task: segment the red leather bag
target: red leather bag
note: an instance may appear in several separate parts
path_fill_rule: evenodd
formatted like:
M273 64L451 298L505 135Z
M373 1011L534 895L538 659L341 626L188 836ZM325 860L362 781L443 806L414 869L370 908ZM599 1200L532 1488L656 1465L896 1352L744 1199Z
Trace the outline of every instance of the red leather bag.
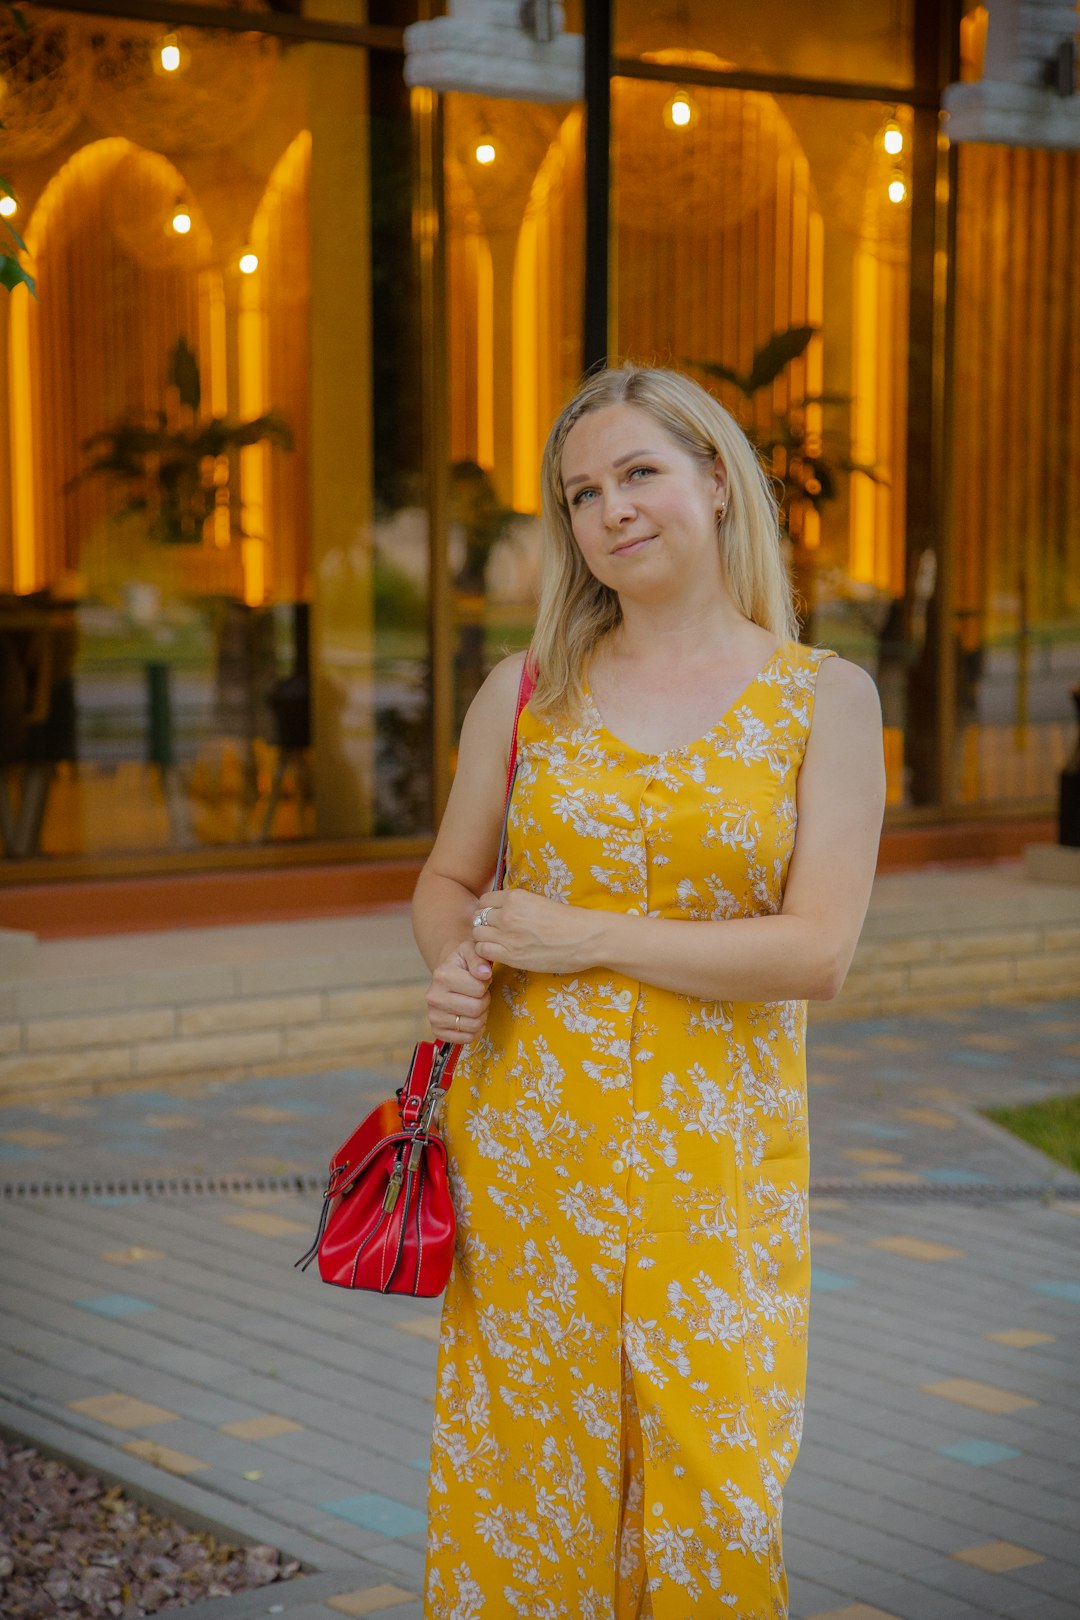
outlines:
M453 1262L456 1222L448 1181L446 1149L434 1120L439 1100L449 1088L461 1048L460 1043L423 1041L415 1047L404 1086L370 1112L330 1161L328 1183L314 1243L295 1265L305 1270L317 1256L321 1280L338 1286L421 1297L436 1297L446 1286ZM516 770L518 721L535 682L523 671L515 717L495 887L501 886L505 857L506 823Z

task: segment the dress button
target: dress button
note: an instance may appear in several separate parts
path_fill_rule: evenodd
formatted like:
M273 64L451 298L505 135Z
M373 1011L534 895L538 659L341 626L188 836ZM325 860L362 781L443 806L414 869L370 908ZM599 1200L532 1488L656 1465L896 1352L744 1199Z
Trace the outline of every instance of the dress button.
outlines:
M618 1175L623 1173L625 1169L625 1164L623 1160L619 1159L612 1160L611 1166L612 1172Z

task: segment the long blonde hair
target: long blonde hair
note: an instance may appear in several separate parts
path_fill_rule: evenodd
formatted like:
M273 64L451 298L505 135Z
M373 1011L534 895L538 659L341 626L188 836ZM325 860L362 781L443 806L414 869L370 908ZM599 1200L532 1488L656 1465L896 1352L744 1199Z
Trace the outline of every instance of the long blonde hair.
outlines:
M587 663L598 644L622 619L617 593L590 574L574 538L562 481L562 455L569 431L585 414L622 403L645 411L710 472L719 456L727 472L726 513L718 523L718 541L726 583L741 613L782 640L797 638L797 626L790 583L781 550L777 500L759 456L732 415L693 379L672 370L626 364L593 373L555 420L546 442L541 470L544 559L542 583L531 657L538 678L532 705L539 713L577 717Z

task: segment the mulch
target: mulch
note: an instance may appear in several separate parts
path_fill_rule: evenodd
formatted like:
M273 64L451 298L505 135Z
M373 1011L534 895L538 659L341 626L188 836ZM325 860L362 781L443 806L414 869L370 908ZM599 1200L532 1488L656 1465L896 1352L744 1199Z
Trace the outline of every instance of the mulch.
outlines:
M110 1617L127 1620L268 1585L296 1576L300 1567L269 1546L239 1547L219 1544L211 1534L198 1533L163 1518L93 1476L84 1475L21 1444L0 1439L0 1612L6 1620L49 1620L77 1615L82 1620Z

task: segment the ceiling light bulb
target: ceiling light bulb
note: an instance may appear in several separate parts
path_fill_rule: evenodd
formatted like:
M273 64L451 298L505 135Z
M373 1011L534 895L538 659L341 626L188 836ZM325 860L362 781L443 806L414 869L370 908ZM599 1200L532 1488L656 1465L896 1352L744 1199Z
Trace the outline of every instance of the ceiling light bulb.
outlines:
M0 217L7 218L13 217L17 213L18 205L15 198L9 195L0 196Z
M258 269L259 263L258 257L253 251L247 250L241 256L239 260L239 268L242 273L246 275L251 275Z
M696 123L698 115L698 107L692 96L684 89L675 92L665 106L663 116L666 127L673 130L686 130Z
M686 98L678 97L671 102L671 119L673 124L683 128L689 124L691 117L691 108Z
M475 147L475 158L478 163L484 166L489 165L495 161L496 151L494 144L490 141L482 141Z
M158 46L157 65L162 73L169 75L177 73L186 65L188 51L182 46L176 33L167 33L161 40Z
M171 221L172 228L177 234L186 235L191 231L192 225L191 215L185 210L179 208L173 215Z
M899 126L891 122L886 128L883 137L883 144L885 152L891 156L897 156L902 152L904 145L904 136Z
M889 182L888 191L889 200L896 204L902 203L905 199L907 194L907 188L903 178L895 177Z

